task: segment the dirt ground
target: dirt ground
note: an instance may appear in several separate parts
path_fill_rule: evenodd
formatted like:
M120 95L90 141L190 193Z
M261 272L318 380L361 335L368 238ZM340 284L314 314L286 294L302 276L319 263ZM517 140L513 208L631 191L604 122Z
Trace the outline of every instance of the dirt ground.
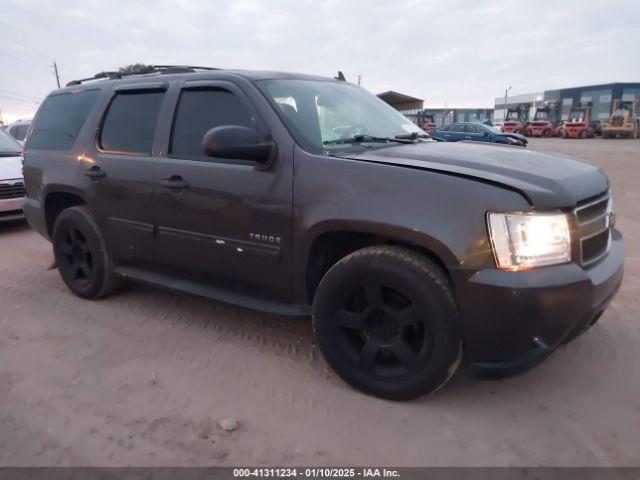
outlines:
M473 380L465 369L439 394L413 403L395 403L368 397L349 388L328 368L315 345L308 320L267 316L192 297L135 285L119 294L98 302L83 301L68 292L52 265L51 246L23 223L0 226L0 465L324 465L557 465L640 465L640 140L532 140L530 148L564 153L600 165L611 177L619 227L627 241L626 279L616 299L592 331L557 352L537 369L516 378L490 382ZM239 421L239 428L229 433L217 424L228 417Z

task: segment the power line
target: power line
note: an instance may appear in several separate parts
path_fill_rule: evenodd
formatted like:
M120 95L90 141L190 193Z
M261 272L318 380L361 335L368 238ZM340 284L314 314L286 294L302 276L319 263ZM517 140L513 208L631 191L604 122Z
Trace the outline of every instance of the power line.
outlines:
M34 53L36 53L48 59L54 60L52 65L50 65L54 68L54 72L56 77L56 82L59 89L60 87L60 81L59 74L56 62L53 56L39 49L34 47L0 35L0 39L11 46L15 49L16 47L24 52L24 50L29 50ZM23 60L18 57L13 54L16 59Z
M31 50L31 51L49 59L53 59L53 56L37 48L30 45L27 45L5 36L0 36L4 41L4 42L12 44L23 50Z
M37 105L41 103L38 101L21 99L19 98L2 94L4 95L0 95L0 99L6 99L8 100L20 102L33 104Z
M40 99L28 95L24 95L19 93L4 89L0 89L0 96L4 95L5 94L10 96L19 97L29 101L37 101Z

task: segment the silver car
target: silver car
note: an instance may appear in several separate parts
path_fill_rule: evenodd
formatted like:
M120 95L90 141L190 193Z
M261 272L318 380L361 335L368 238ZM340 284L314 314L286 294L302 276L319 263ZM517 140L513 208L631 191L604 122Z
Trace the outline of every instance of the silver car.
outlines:
M22 146L11 136L0 128L0 221L5 221L23 218L23 207L25 192L22 169Z
M24 145L29 128L31 124L32 119L23 119L14 122L6 126L5 130L12 136L22 145Z

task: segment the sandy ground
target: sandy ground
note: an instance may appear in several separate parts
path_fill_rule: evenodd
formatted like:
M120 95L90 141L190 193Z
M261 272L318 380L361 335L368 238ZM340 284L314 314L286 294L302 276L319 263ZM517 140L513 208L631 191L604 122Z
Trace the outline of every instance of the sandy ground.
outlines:
M611 177L619 224L627 242L626 278L619 295L597 325L587 334L559 351L537 369L516 378L491 382L472 380L465 369L438 395L410 403L394 403L368 397L349 388L328 368L315 345L309 323L304 319L286 319L254 313L212 302L135 285L117 295L98 302L83 301L69 293L51 265L50 245L20 222L0 228L0 465L314 465L318 464L457 465L640 465L640 199L640 141L547 139L532 142L532 147L577 156L603 167ZM239 429L227 433L217 423L228 416L239 421Z

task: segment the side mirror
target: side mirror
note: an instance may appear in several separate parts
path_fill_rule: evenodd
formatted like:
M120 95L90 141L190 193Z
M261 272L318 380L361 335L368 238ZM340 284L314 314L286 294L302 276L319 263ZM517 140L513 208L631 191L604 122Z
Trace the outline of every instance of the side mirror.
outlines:
M237 125L227 125L213 128L207 131L203 137L202 142L204 151L207 156L229 159L236 159L249 160L261 163L266 162L271 156L274 146L274 142L261 140L257 132L250 128Z

